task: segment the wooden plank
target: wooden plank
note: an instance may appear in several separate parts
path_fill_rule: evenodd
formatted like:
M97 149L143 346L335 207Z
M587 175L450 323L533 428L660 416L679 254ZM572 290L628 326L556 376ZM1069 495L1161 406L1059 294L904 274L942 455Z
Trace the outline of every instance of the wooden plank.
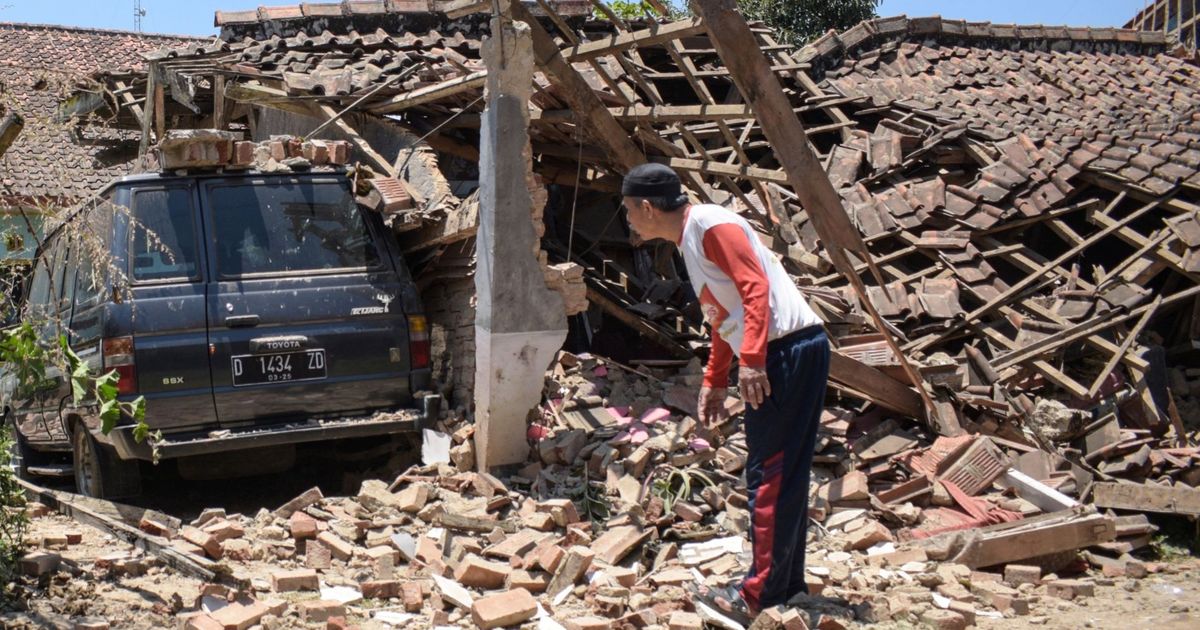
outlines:
M1108 313L1088 320L1073 328L1057 332L1024 347L996 358L993 362L994 367L998 370L1024 361L1034 356L1050 352L1075 341L1096 334L1105 329L1118 325L1145 313L1152 305L1145 305L1123 314ZM1165 298L1156 308L1173 305L1200 294L1200 284Z
M224 130L227 122L225 108L225 93L226 77L222 74L216 74L213 79L213 91L214 99L213 110L214 128Z
M449 19L456 19L477 13L489 10L492 6L492 0L455 0L441 6L440 9Z
M574 45L563 50L563 55L572 62L578 62L625 51L631 48L657 45L668 41L699 34L705 32L705 27L700 17L695 17L690 19L664 24L656 24L644 30L614 34L607 38ZM524 20L523 16L517 18Z
M641 317L630 312L623 306L614 301L594 287L589 286L586 293L588 301L645 336L650 340L669 352L677 358L688 359L692 358L692 353L678 342Z
M1086 398L1088 392L1087 388L1068 376L1060 370L1044 360L1035 360L1031 362L1031 367L1053 383L1065 389L1077 397ZM989 325L975 325L971 328L1001 346L1010 351L1021 349L1014 340L1009 339L993 327Z
M161 143L165 136L166 130L164 94L165 94L165 86L161 84L157 84L153 92L154 102L154 117L157 141Z
M858 229L853 224L807 137L804 126L795 114L778 78L773 72L754 34L738 11L735 0L698 0L693 4L707 23L709 36L740 92L753 109L764 134L770 142L795 191L836 267L843 272L859 297L877 329L884 337L902 367L913 383L923 383L884 321L868 298L865 286L845 252L853 252L865 261L879 285L884 284L882 274L876 267ZM917 390L925 412L915 417L932 419L941 433L953 434L961 431L954 419L937 417L932 400L923 386L919 385Z
M1181 486L1167 486L1149 483L1137 484L1110 482L1102 482L1093 485L1093 502L1097 507L1160 513L1200 516L1200 489Z
M789 177L783 171L744 166L715 161L708 161L685 158L665 158L654 156L652 160L665 164L677 170L690 171L717 176L728 176L754 180L782 183L789 183Z
M1163 296L1158 295L1133 328L1129 330L1121 344L1108 360L1089 389L1087 399L1091 399L1095 397L1108 376L1116 367L1125 353L1127 353L1139 334L1156 312L1163 300Z
M227 98L236 102L270 107L287 112L304 116L318 117L319 115L308 102L295 98L282 90L259 84L252 84L234 81L227 83L225 92Z
M754 113L747 105L699 105L677 106L664 105L658 106L632 105L634 106L608 108L615 119L624 123L661 123L753 119ZM542 111L531 116L531 120L539 120L545 122L572 122L578 119L575 113L571 109Z
M550 81L557 83L563 88L562 96L571 108L579 112L581 119L590 121L589 130L592 136L612 158L619 170L627 171L643 163L646 158L629 137L628 132L614 119L583 77L564 58L553 39L541 24L519 0L509 0L508 5L514 19L525 22L530 28L536 62Z
M1045 264L1038 270L1023 277L994 299L972 311L959 321L952 324L948 330L934 338L922 341L914 346L914 350L921 351L961 330L981 317L1012 301L1036 283L1044 281L1047 274L1078 255L1088 247L1111 235L1118 229L1157 208L1161 203L1156 200L1145 205L1116 222L1092 235ZM1114 205L1121 199L1119 195Z
M31 499L38 501L72 519L105 532L161 560L167 565L183 574L209 582L223 582L239 587L249 586L249 580L231 575L228 569L210 560L182 552L172 547L166 539L151 535L118 519L102 514L93 504L110 504L115 512L143 512L141 509L48 489L20 479L16 479Z
M877 369L834 350L831 354L830 369L830 379L843 384L865 395L869 401L887 409L917 418L922 417L922 402L918 394L908 386Z
M1066 551L1076 550L1113 540L1116 534L1116 520L1085 508L1075 508L1071 510L972 530L968 533L956 532L918 541L918 545L936 548L951 540L961 547L951 560L975 569L1024 560Z
M157 62L151 62L148 67L148 76L146 105L141 124L141 137L139 145L139 156L145 155L149 148L150 144L152 117L154 109L154 101L150 96L154 94L157 81Z
M486 81L487 70L478 71L434 85L424 87L383 100L364 109L369 112L378 115L393 114L414 107L436 101L471 90L482 89Z
M375 151L373 147L343 118L339 116L339 112L330 105L321 104L316 107L325 120L333 120L336 127L345 134L358 150L371 164L375 168L390 177L397 177L397 172L393 164Z

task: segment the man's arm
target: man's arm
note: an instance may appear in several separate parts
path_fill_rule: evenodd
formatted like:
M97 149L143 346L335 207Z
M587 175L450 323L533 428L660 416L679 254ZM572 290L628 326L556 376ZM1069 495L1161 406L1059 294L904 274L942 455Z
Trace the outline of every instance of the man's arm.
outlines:
M733 280L742 299L744 332L740 355L741 364L752 367L764 367L769 325L769 287L766 275L745 233L736 224L721 224L708 229L703 237L704 255Z
M712 332L712 341L709 359L706 368L703 381L703 386L711 388L726 388L728 384L728 372L732 362L733 354L731 346L722 338L715 328Z

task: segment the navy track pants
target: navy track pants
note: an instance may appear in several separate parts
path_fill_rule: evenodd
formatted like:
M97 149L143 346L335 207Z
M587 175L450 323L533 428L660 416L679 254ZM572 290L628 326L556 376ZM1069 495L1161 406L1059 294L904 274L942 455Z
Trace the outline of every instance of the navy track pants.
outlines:
M817 432L822 412L830 362L830 344L821 326L812 326L768 343L766 366L772 394L757 409L745 408L744 423L748 452L746 474L751 520L750 537L753 555L751 566L741 588L742 596L753 610L784 604L794 595L807 591L804 572L809 484Z

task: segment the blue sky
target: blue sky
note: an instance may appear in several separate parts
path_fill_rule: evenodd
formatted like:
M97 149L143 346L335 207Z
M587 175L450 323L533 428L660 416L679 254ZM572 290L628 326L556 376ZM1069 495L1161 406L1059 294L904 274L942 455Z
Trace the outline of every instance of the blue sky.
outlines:
M1006 23L1030 23L1102 26L1121 26L1147 3L1143 0L884 0L880 8L880 15L906 14L910 16L941 15L945 17ZM0 21L73 25L103 28L132 29L134 0L0 0ZM143 21L143 30L149 32L202 35L214 35L213 16L216 9L232 10L253 8L261 4L296 4L300 2L279 2L272 0L141 0L147 14Z

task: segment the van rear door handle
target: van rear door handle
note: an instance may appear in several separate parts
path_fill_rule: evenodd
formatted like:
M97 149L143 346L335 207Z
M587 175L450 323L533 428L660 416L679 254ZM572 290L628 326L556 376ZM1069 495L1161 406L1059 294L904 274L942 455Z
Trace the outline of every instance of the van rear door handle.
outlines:
M260 320L259 316L254 314L244 315L230 316L226 317L224 321L226 326L231 328L240 327L250 327L257 326Z

